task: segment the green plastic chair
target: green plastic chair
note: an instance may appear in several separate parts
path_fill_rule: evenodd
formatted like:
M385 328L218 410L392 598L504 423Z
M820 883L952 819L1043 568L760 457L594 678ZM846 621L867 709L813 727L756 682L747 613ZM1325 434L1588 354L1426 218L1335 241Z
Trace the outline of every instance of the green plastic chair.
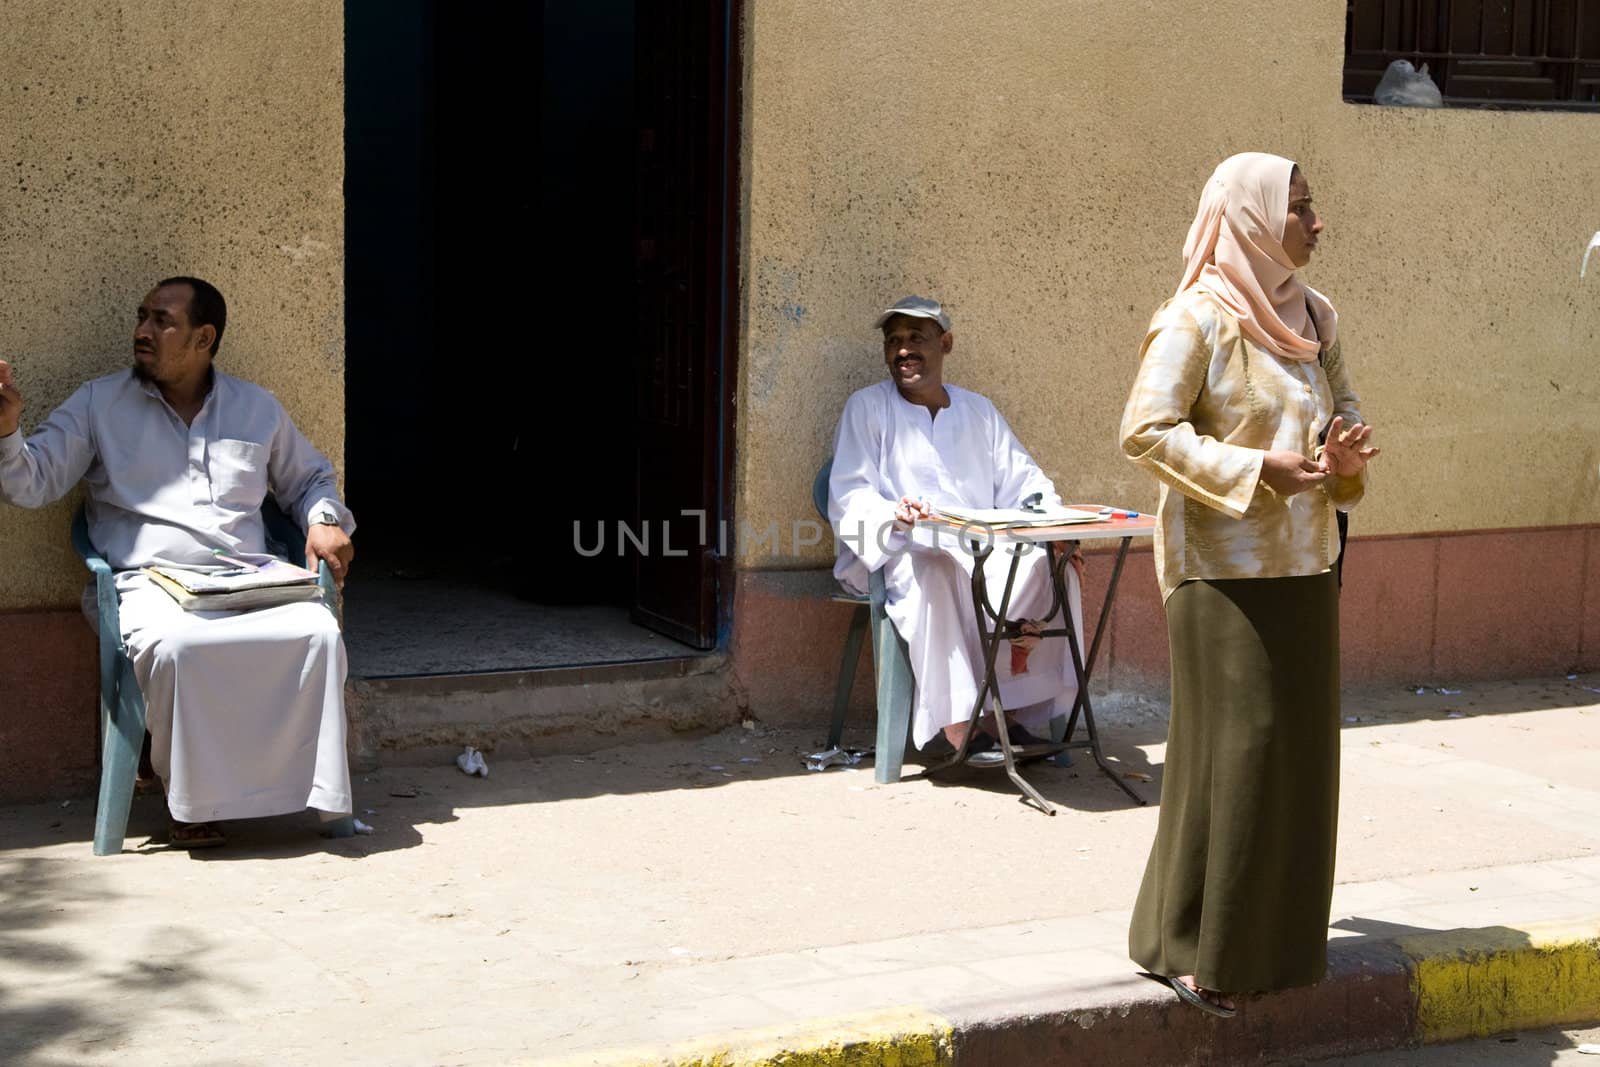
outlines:
M839 746L863 638L870 625L877 694L877 733L875 751L875 781L885 784L900 780L906 746L909 739L914 682L907 646L886 614L886 582L881 568L870 573L868 595L860 596L841 589L832 596L833 601L855 605L844 644L827 747ZM831 525L828 514L829 480L832 462L831 457L820 467L813 484L813 503L825 527Z
M145 703L121 635L118 601L112 568L90 542L84 506L78 506L70 529L74 548L94 577L96 588L100 670L100 706L102 727L101 774L94 838L94 854L98 856L120 853L125 838L137 768L146 730ZM270 549L297 565L304 566L304 534L269 497L261 509ZM323 604L337 617L338 595L328 563L319 560L319 581ZM327 823L324 829L336 836L348 836L354 832L352 816Z

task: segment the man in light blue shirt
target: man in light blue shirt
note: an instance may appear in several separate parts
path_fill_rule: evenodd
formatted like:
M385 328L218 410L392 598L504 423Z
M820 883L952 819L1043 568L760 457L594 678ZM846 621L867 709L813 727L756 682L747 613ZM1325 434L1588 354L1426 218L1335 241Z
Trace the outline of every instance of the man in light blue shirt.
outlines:
M346 660L338 625L320 605L300 603L248 612L185 611L139 569L151 565L214 565L216 553L266 551L260 508L268 493L306 530L306 561L326 560L341 586L353 556L353 518L339 496L332 466L296 428L277 400L263 388L217 371L212 365L226 325L226 305L216 288L197 278L175 277L159 282L138 308L133 368L86 382L25 439L18 430L23 399L11 367L0 360L0 498L24 507L43 507L84 481L89 537L116 572L123 635L146 701L153 767L165 784L176 846L196 847L224 842L214 821L281 814L311 806L331 819L352 812L343 700Z

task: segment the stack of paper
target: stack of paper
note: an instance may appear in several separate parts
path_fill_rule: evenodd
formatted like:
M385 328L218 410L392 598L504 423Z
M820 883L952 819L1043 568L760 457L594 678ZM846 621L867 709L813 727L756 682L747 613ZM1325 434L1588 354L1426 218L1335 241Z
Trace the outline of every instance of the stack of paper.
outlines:
M170 566L154 566L143 569L156 585L168 593L186 610L241 610L320 600L321 594L317 573L269 556L249 554L245 566L223 569L195 569Z
M979 524L989 526L1056 526L1100 521L1101 516L1095 512L1061 506L1043 508L1039 510L1026 510L1018 508L971 508L941 505L936 511L936 515L958 522Z

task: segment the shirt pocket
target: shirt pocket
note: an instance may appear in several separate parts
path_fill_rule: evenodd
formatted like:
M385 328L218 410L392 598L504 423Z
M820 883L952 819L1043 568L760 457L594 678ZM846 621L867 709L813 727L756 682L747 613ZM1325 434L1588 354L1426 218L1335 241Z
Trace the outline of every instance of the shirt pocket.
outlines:
M267 490L267 445L248 441L218 438L210 443L208 449L209 471L214 502L245 510L258 509L265 498Z

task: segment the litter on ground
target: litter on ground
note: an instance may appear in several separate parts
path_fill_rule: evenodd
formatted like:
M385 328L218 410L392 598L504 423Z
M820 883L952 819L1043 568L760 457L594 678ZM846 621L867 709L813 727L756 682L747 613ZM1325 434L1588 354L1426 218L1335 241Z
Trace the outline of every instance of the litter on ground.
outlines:
M472 746L465 746L462 753L456 757L456 764L466 775L473 776L489 777L489 769L481 752Z

